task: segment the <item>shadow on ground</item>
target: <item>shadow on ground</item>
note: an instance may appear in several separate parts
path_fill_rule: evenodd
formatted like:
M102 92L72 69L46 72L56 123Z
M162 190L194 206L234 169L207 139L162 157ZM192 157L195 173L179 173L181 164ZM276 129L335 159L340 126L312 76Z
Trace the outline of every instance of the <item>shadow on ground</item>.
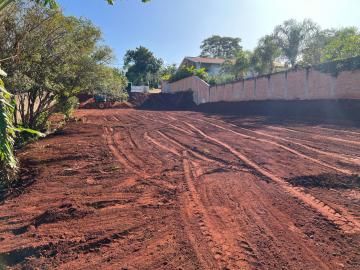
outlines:
M330 174L329 174L322 174L318 175L299 176L292 178L286 179L289 183L295 186L306 187L317 187L331 189L347 189L360 188L360 177L357 175Z
M244 119L248 120L249 125L286 124L299 124L314 125L325 124L354 127L360 127L360 100L316 100L306 101L302 100L286 101L255 101L233 102L222 102L202 104L194 109L197 111L202 112L208 115L216 115L225 121L229 121L246 127L246 121L244 124Z

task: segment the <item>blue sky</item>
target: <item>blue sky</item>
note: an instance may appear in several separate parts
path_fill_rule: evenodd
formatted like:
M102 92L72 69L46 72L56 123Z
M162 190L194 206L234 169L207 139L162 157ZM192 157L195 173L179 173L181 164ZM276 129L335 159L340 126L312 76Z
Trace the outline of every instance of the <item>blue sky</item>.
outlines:
M114 6L107 5L104 0L58 0L66 15L82 16L88 18L101 29L104 35L104 43L113 48L118 59L113 63L120 67L126 50L142 45L154 52L157 57L161 57L167 64L180 63L184 56L197 56L200 52L199 46L202 40L214 34L238 37L242 38L242 46L246 49L254 49L259 38L271 32L275 26L290 18L301 20L305 18L310 18L325 28L348 26L356 26L360 28L360 18L359 14L360 0L224 0L153 0L149 3L143 5L140 0L117 0Z

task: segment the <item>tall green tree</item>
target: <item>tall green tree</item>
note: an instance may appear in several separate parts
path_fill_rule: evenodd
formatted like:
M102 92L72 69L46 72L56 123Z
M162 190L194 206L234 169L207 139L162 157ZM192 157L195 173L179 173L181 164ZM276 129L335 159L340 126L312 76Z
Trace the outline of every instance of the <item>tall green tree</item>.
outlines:
M276 59L281 55L281 51L277 44L277 43L273 35L267 35L259 40L258 44L253 53L251 57L250 64L253 68L255 72L259 74L266 73L272 73L274 70L274 64Z
M127 51L124 57L124 65L127 70L126 75L129 81L136 85L150 85L151 87L155 87L159 85L161 75L160 72L163 64L163 60L155 57L153 53L148 49L142 46L135 49Z
M203 57L221 58L228 59L234 59L238 53L243 49L240 45L241 39L239 38L226 37L222 37L218 35L213 35L203 41L200 47L202 51L201 52L200 56Z
M294 66L301 57L304 50L309 41L314 35L320 31L320 27L315 23L311 20L307 19L301 22L292 19L286 21L282 24L277 26L274 31L274 36L278 46L281 48L283 57L286 59L291 66Z
M326 45L334 35L336 31L336 30L332 29L332 30L327 29L325 30L320 30L318 31L308 40L306 45L303 51L302 60L303 63L312 65L321 63L324 52L324 49Z

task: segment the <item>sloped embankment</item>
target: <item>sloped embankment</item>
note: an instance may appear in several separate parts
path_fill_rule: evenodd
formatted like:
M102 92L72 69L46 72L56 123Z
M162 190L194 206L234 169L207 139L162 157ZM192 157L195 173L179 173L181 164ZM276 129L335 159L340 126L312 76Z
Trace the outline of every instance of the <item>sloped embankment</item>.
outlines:
M188 109L193 108L197 105L193 101L193 95L192 91L183 91L185 92L180 92L172 94L168 93L151 94L139 93L131 93L130 95L129 102L138 108L147 109L163 110L165 109L169 110L184 109Z

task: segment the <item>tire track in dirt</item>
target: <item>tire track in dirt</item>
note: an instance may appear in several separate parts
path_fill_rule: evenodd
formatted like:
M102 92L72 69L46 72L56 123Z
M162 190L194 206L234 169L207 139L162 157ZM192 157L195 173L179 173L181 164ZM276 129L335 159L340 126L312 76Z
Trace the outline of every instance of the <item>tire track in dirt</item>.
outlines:
M219 169L226 169L234 171L244 171L248 172L249 170L243 167L237 166L233 164L229 164L229 162L220 158L214 157L206 153L205 153L198 149L193 151L193 147L184 143L179 142L179 141L170 135L164 133L160 131L158 131L166 140L171 142L178 146L179 146L180 150L181 151L185 150L191 155L199 160L201 160L209 163L210 164L215 164L219 166Z
M229 145L214 137L208 135L190 123L184 122L184 123L197 132L206 139L214 142L223 147L229 151L249 166L267 178L270 179L278 184L288 193L294 197L302 201L320 213L325 217L340 227L344 232L349 233L355 233L360 231L360 223L350 214L346 212L340 213L323 202L317 199L313 196L304 192L303 192L301 188L294 187L289 184L281 178L269 172L261 167L244 155Z
M174 148L171 148L164 145L159 142L153 138L147 133L149 132L145 132L144 137L146 139L154 144L160 148L168 152L170 152L177 156L181 156L179 152Z
M125 158L123 153L117 149L116 144L114 141L113 134L113 128L104 127L104 136L107 145L115 157L119 162L119 163L123 165L125 171L141 176L144 176L144 173L133 167L126 158Z
M326 156L343 160L347 162L355 165L360 166L360 159L348 157L337 153L325 151L300 143L296 142L293 140L287 139L261 131L257 131L246 128L240 127L234 124L228 123L221 121L225 124L229 124L229 125L245 131L250 132L267 137L275 139L301 147L313 152ZM269 143L280 146L282 148L293 153L301 156L308 159L311 158L311 161L315 162L326 167L336 170L342 173L349 174L353 174L353 172L349 170L334 166L322 161L306 155L301 153L294 149L289 147L269 140L265 140L267 144ZM212 125L222 129L228 130L233 133L236 133L241 136L248 139L251 138L260 141L265 139L256 138L252 136L243 134L223 127L218 125L211 122L200 119L197 119L197 121L201 121ZM299 139L294 139L297 140Z
M284 240L290 243L295 243L302 251L303 256L317 264L313 266L313 269L328 269L330 268L325 261L316 254L316 247L310 247L306 241L304 241L304 232L297 228L293 221L287 214L283 212L281 208L273 207L273 200L272 196L277 196L261 189L256 182L251 182L251 185L247 186L246 195L242 194L241 200L252 202L243 207L238 203L233 206L233 208L237 216L241 217L242 221L246 224L247 236L250 242L254 242L254 238L253 233L256 234L254 231L261 232L262 237L267 238L270 246L266 246L266 250L272 253L272 257L277 256L274 254L282 254L283 258L288 258L294 255L290 250L285 251L282 247L284 244ZM285 239L280 240L278 233L280 231L284 231L291 232L284 235ZM261 256L263 256L262 251L258 250L256 251ZM252 246L248 245L249 250L252 251ZM236 234L242 236L242 233L233 232ZM239 244L245 244L242 240ZM291 266L285 269L293 269ZM265 212L267 216L263 216ZM235 223L232 227L236 227ZM232 199L228 196L230 200Z
M213 123L203 120L199 120L223 130L228 131L232 133L240 136L246 139L249 139L270 144L274 145L283 149L302 158L309 160L320 165L328 168L348 175L352 175L353 173L352 171L335 166L327 163L320 160L307 155L303 154L296 150L287 146L280 144L276 142L251 136L232 130ZM339 157L338 155L334 154L333 157ZM319 150L322 152L324 151Z
M358 141L348 140L334 137L322 135L313 134L309 134L314 138L327 140L340 142L350 144L356 145L360 145L360 142ZM273 126L269 126L267 127L279 130L283 130L296 133L309 133L311 132L304 131L300 131L295 129L280 127Z
M167 126L172 127L172 128L187 134L192 136L196 134L190 130L187 130L180 127L174 125L168 122L163 121L159 119L159 117L155 119L154 117L150 118L152 117L142 115L141 117L145 118L146 119L151 121L158 122Z
M306 145L302 143L297 142L293 141L295 140L299 141L300 139L295 138L290 140L291 139L287 139L261 131L256 131L234 125L235 127L251 132L268 137L276 139L292 144L296 145L311 151L327 156L334 158L336 158L347 161L349 163L354 164L358 166L360 166L360 159L356 158L352 158L338 153L333 152L325 151Z
M211 251L214 260L217 262L219 269L250 269L250 263L255 264L254 259L255 255L251 257L247 254L250 249L249 245L245 240L242 248L245 250L240 250L229 243L223 238L221 233L217 232L216 228L213 224L198 195L194 183L194 174L191 166L191 162L189 161L187 152L185 149L182 154L183 156L183 167L187 190L189 191L190 210L197 223L200 228L201 233L206 240L205 240Z
M180 152L184 151L185 149L190 154L196 158L203 161L220 165L228 165L224 162L221 162L217 160L209 158L203 154L201 154L190 149L190 146L180 144L179 142L159 130L155 131L167 141L177 146L179 148L173 147L168 147L164 145L165 144L161 142L154 138L150 137L150 135L146 132L144 135L145 139L149 140L150 141L157 146L168 152L170 152L178 156L181 156Z
M160 129L155 131L167 141L177 146L181 150L179 150L175 148L166 147L160 142L155 139L150 137L148 133L147 134L147 139L159 147L164 149L175 154L175 152L178 153L186 149L191 154L197 158L208 162L214 162L223 165L223 163L217 160L209 158L204 154L199 153L192 150L189 146L181 144L181 143L160 131ZM173 129L178 130L186 134L191 135L196 135L193 131L182 128L179 127L157 119L151 118L148 116L141 115L141 117L147 120L148 120L161 123L173 128Z
M124 146L122 145L124 144L122 140L121 134L118 130L117 132L113 132L112 136L116 147L118 148L119 152L123 153L123 155L132 166L133 167L135 167L139 172L141 169L144 165L144 161L137 157L133 154L133 151L126 151Z
M186 150L192 155L197 158L206 162L219 164L223 165L224 164L216 160L210 158L204 155L194 151L189 148L191 147L182 144L177 141L168 135L167 135L159 130L156 132L166 140L172 143L180 148L180 151Z
M318 126L317 125L316 129L322 129L324 130L336 132L348 134L353 134L359 136L360 136L360 132L351 131L347 130L342 130L329 128Z

